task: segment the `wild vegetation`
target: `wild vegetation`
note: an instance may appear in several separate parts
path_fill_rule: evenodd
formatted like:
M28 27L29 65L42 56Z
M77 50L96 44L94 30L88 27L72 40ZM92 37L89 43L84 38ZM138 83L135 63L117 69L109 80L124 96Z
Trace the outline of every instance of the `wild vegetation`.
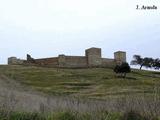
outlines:
M136 70L132 69L130 74L129 72L126 77L127 78L117 77L112 69L103 68L81 69L68 69L46 68L35 67L25 66L0 66L0 80L0 84L4 86L10 85L7 90L1 86L0 89L0 120L57 120L159 120L160 110L160 93L159 89L160 81L160 72L144 71ZM19 85L14 85L15 83L19 83ZM2 83L6 82L6 85ZM3 82L1 82L2 78Z
M25 85L32 87L33 89L47 93L51 95L62 95L92 98L103 99L110 97L118 97L122 95L133 95L138 96L144 93L151 96L153 95L155 87L158 87L160 84L160 73L158 72L142 71L132 69L131 73L127 74L126 78L118 78L112 69L103 68L83 69L68 69L46 68L34 67L14 66L0 66L0 74L2 74L17 81L22 84Z
M120 74L121 77L125 78L127 73L130 73L131 71L131 69L128 63L124 62L120 65L116 65L114 69L114 71L116 74Z
M96 118L93 118L93 114L87 114L89 113L82 114L69 111L56 113L50 114L34 113L29 113L11 112L8 114L7 115L5 111L0 111L0 120L160 120L156 117L157 118L151 118L151 119L136 112L132 111L127 112L122 114L118 113L111 113L103 111L103 112L96 113Z
M150 57L145 57L143 58L139 55L134 55L133 58L132 62L131 60L131 65L139 65L140 66L140 70L143 68L141 67L152 68L159 70L160 68L160 59L158 58L154 59Z

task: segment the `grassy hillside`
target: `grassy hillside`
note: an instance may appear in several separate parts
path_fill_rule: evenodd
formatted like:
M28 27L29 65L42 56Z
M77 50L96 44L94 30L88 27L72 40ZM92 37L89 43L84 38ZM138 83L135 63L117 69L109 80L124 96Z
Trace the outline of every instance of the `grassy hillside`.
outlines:
M104 99L108 97L109 96L113 97L117 97L121 95L145 95L150 96L154 95L155 91L159 93L158 87L160 84L160 72L142 71L136 70L132 70L132 72L128 74L126 79L122 78L117 78L114 73L112 69L103 68L81 69L63 69L51 68L47 68L20 66L2 66L1 64L0 69L0 73L20 82L21 83L32 87L37 90L47 93L55 95L67 95L94 98L99 98Z

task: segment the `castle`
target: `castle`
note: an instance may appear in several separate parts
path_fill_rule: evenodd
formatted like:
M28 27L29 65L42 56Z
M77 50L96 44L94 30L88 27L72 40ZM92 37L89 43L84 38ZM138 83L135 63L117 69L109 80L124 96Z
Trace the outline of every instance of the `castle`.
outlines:
M112 68L117 64L121 64L122 62L126 62L126 52L120 51L115 52L114 55L114 59L106 58L102 58L101 52L101 48L97 48L91 47L93 48L86 49L85 52L85 56L67 56L62 54L57 57L46 58L36 59L32 58L31 56L27 54L27 60L17 59L19 58L13 57L8 58L8 64L11 65L30 65L46 67L53 67L70 68L79 68L96 67L105 67Z

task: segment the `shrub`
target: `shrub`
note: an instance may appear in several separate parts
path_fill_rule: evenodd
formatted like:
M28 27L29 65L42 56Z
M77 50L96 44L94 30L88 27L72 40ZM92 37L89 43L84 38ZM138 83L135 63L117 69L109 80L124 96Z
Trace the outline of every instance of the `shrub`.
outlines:
M128 63L124 62L120 65L116 65L114 69L114 71L116 74L120 74L122 75L120 76L125 78L127 73L131 72L131 69Z

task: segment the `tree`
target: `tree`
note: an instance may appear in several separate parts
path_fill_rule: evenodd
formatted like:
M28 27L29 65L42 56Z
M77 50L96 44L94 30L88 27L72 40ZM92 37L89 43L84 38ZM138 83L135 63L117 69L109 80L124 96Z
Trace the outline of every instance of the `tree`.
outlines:
M143 60L143 66L145 66L147 68L152 68L153 67L154 59L153 58L145 57Z
M140 65L140 70L141 70L143 66L147 68L151 68L153 65L154 59L152 58L147 57L143 58L139 55L134 55L133 58L134 60L131 61L131 65Z
M140 71L143 66L143 58L139 55L134 55L133 58L134 60L131 61L131 65L140 65Z
M114 69L114 71L116 74L120 74L122 75L120 76L125 78L127 73L131 72L131 69L128 63L127 62L124 62L120 65L116 65Z
M160 59L158 58L156 59L154 59L152 66L154 69L158 69L159 71L160 67Z

